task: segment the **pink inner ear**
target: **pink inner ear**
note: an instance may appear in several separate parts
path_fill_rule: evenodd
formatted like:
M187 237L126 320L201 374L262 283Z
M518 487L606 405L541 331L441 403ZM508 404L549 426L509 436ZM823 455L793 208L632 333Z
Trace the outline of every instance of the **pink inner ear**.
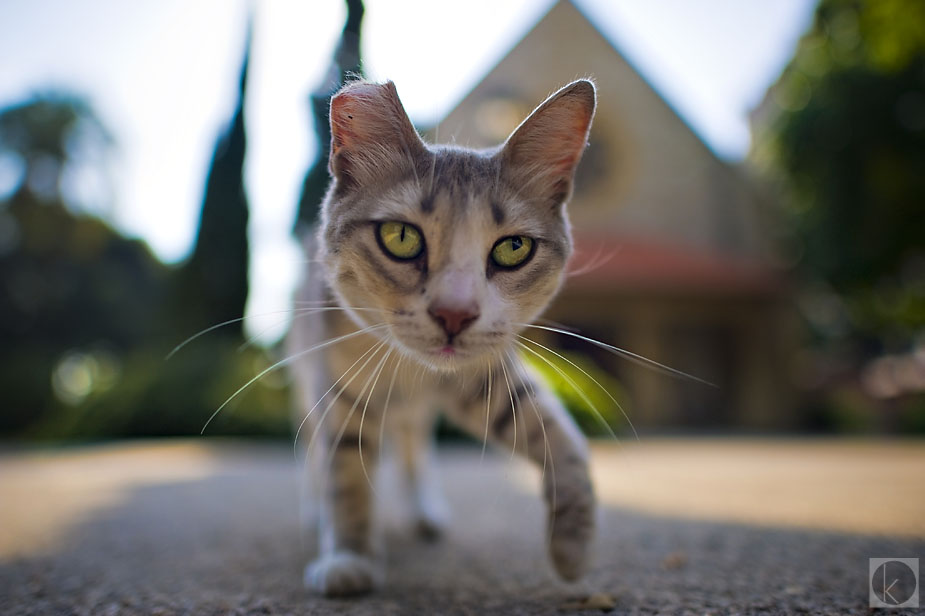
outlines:
M402 133L402 123L407 121L393 84L389 82L385 84L356 82L347 86L332 98L330 111L333 147L335 152L342 147L350 148L368 143L388 143L406 138Z
M332 131L332 141L334 152L335 153L342 147L351 145L356 142L357 135L352 126L353 115L351 112L354 105L348 94L343 93L334 97L331 102L331 108L330 112Z
M554 172L558 174L566 174L570 172L576 163L579 155L575 154L573 155L565 156L557 159L551 167Z

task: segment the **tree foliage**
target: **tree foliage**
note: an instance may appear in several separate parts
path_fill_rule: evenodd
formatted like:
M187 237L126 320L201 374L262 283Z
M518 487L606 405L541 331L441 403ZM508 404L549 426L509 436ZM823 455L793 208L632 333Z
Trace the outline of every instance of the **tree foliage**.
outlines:
M111 139L85 100L69 95L41 95L0 111L0 156L13 161L18 177L8 200L0 199L0 389L3 393L0 435L64 438L86 438L198 434L210 416L233 393L272 362L262 349L241 348L241 328L231 328L231 335L212 335L198 339L168 361L164 359L171 347L197 331L242 315L247 292L247 204L243 191L242 169L245 147L242 111L245 67L235 115L228 132L218 142L206 186L200 229L193 257L178 269L161 264L141 241L123 237L102 220L72 207L76 200L64 178L74 165L99 164ZM284 434L288 432L288 400L284 383L270 375L236 398L210 425L207 434Z
M830 330L863 341L872 351L907 344L925 328L925 4L916 0L821 0L811 31L801 40L797 53L773 88L763 112L771 117L757 136L756 159L783 177L787 192L787 215L796 265L804 280L828 290L840 305L845 323Z
M310 97L310 109L319 147L319 155L310 167L303 182L294 228L297 233L315 224L320 210L320 206L330 180L328 169L331 134L329 122L330 99L349 77L362 75L361 48L361 27L364 10L362 0L346 0L347 8L347 16L339 43L323 81Z
M244 117L250 45L248 40L240 75L237 104L227 132L218 138L206 182L197 236L191 257L181 268L177 275L171 298L174 319L192 332L224 322L242 318L244 314L248 291L248 270L249 264L248 231L249 210L244 181L244 167L246 152L246 133ZM222 329L221 334L240 337L244 328L239 321Z

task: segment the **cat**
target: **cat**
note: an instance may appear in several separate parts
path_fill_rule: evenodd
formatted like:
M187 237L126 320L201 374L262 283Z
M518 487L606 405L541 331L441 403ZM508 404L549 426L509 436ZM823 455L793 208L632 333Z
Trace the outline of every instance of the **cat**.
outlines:
M589 475L587 442L549 388L531 375L517 357L520 331L539 316L559 290L572 246L566 207L596 108L596 88L591 80L581 79L563 87L538 106L499 147L483 151L424 143L410 123L393 83L351 82L330 100L330 185L323 203L317 232L306 240L306 248L315 259L296 296L294 318L288 341L299 404L298 427L307 445L320 505L320 554L305 569L304 582L327 597L366 593L383 584L385 574L373 530L373 476L383 438L396 450L419 532L425 536L438 536L446 522L446 510L433 476L432 435L437 409L454 425L478 438L518 452L543 470L543 493L548 513L548 550L555 571L565 580L577 580L586 570L595 529L596 501Z

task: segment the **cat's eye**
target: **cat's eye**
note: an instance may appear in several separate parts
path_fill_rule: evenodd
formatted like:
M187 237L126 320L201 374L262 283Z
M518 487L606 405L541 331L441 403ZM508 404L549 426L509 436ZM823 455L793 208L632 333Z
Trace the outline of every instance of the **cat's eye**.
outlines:
M526 236L517 235L504 238L498 241L494 246L491 252L491 257L493 262L500 267L509 268L515 267L525 262L528 257L532 254L533 248L533 240Z
M379 223L378 234L381 246L388 254L398 259L409 260L419 256L423 250L424 244L421 232L413 225L406 223L394 221Z

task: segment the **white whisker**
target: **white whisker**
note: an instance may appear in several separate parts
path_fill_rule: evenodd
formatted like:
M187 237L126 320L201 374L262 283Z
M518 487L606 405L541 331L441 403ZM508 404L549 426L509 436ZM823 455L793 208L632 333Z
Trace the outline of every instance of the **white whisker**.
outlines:
M554 457L550 446L544 421L535 401L536 390L532 382L528 377L526 368L522 360L517 357L517 363L520 367L525 381L530 390L530 395L529 399L542 432L544 444L544 456L541 477L545 482L547 469L547 459L552 475L552 499L550 505L552 511L556 511L557 499L557 476L555 470ZM547 550L551 543L553 527L551 524L547 531L546 542Z
M375 488L369 476L365 463L362 450L363 427L367 410L372 396L385 365L393 350L390 347L374 371L376 375L371 388L362 412L358 432L358 443L359 457L362 470L369 486L375 495ZM379 442L378 446L381 449L383 443Z
M671 376L687 379L712 387L717 387L715 384L634 353L626 350L567 330L539 325L529 324L516 324L519 326L526 327L554 332L574 337L585 341L640 365L645 366Z
M632 431L637 442L640 440L637 432L630 418L622 406L611 394L608 390L591 375L579 366L558 352L527 337L518 334L517 337L524 341L529 342L562 359L578 370L598 386L601 391L605 393L608 397L620 411L623 416L626 420Z
M488 440L488 434L490 414L492 380L492 368L490 362L487 362L487 379L486 402L486 410L485 427L480 460L480 464L483 462Z
M205 423L200 433L203 434L208 426L224 407L251 385L267 374L284 366L294 360L304 356L314 351L348 339L380 329L387 327L387 324L377 324L356 331L351 333L334 338L289 356L273 364L251 379L237 390L216 409Z
M382 340L375 346L373 351L366 360L346 382L341 387L335 396L327 405L321 415L313 431L307 447L307 452L313 449L315 441L319 434L324 431L324 424L330 411L345 391L349 386L365 368L380 350L387 344L388 340ZM326 472L330 469L327 461L323 466ZM342 436L342 430L338 438L338 442Z
M302 312L308 310L318 310L319 312L327 310L337 310L346 311L348 308L337 306L328 306L315 308L311 307L301 308L294 308L247 315L221 322L206 328L189 337L174 347L165 357L165 361L169 360L179 351L193 341L206 334L226 326L242 322L248 319L284 314L288 314ZM370 308L356 308L350 307L351 310L365 310L381 312L381 310Z
M308 444L307 449L312 449L315 439L324 427L323 424L330 411L349 386L366 367L387 342L387 340L383 340L375 344L372 349L364 353L365 360L363 363L338 390L334 397L330 400L323 410L319 419L313 430Z
M383 408L382 414L380 418L379 435L379 442L380 446L379 451L379 463L381 467L384 438L384 432L386 416L397 374L399 367L404 358L404 356L399 353L397 362L393 370Z
M598 409L590 399L571 377L558 366L533 349L518 341L515 342L522 348L540 359L556 371L575 391L582 399L594 412L595 416L604 427L614 440L619 441L619 439Z
M358 363L380 346L380 343L374 343L348 367L336 381L318 399L312 407L304 416L297 429L293 443L294 453L297 451L298 441L302 428L315 410L325 398Z
M513 439L511 457L513 459L516 452L517 434L517 419L512 390L504 362L504 359L499 356L499 362L501 366L503 375L508 392L511 405L511 410L513 421Z

